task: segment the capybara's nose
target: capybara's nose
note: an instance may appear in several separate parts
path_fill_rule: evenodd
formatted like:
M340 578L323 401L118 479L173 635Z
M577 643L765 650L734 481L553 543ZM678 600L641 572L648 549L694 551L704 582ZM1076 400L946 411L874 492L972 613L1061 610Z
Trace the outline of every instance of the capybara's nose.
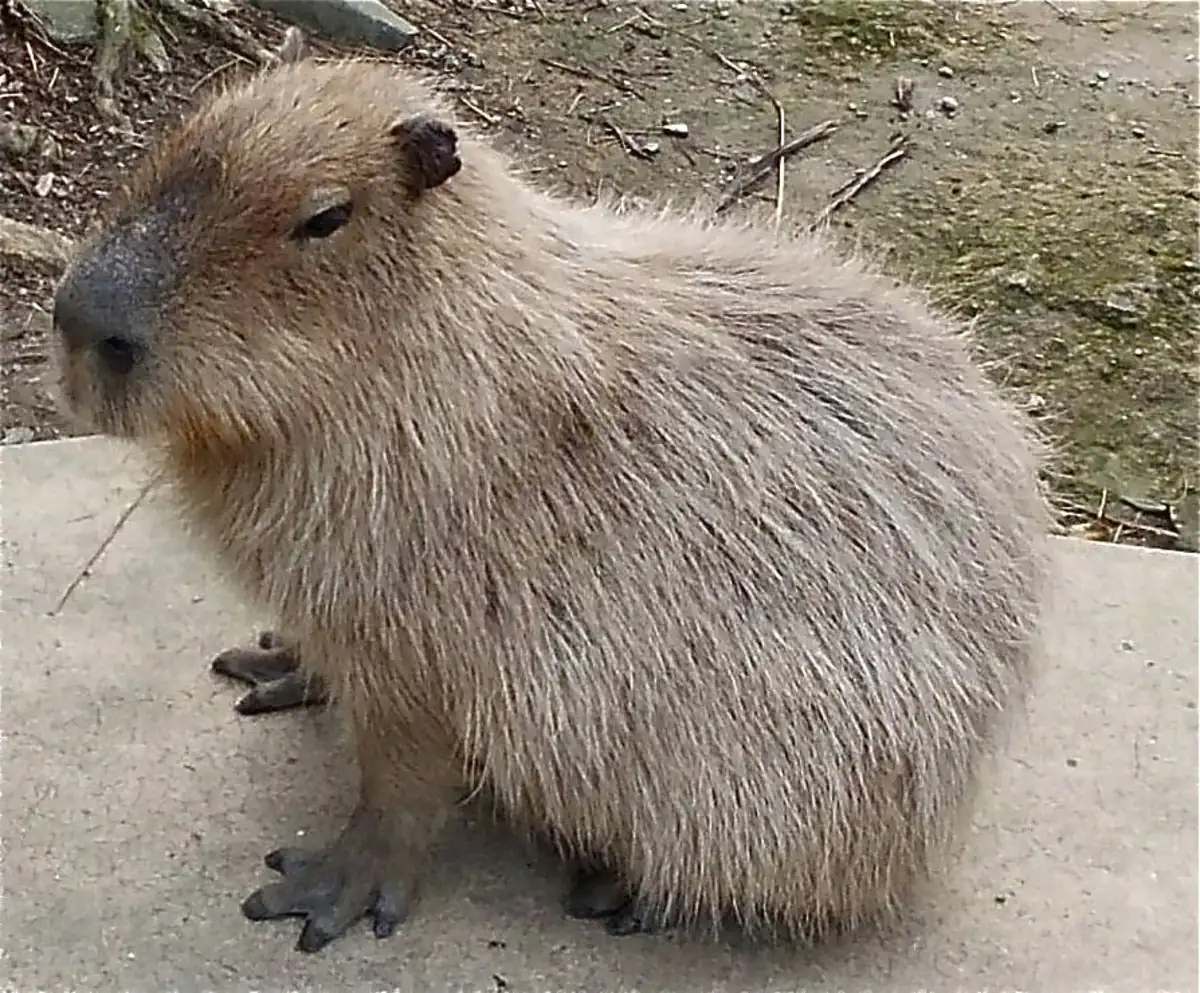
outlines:
M120 282L84 262L82 266L72 269L61 281L55 293L53 312L54 325L71 351L94 351L106 368L121 376L132 370L144 354L144 341L137 331L137 309L120 286Z

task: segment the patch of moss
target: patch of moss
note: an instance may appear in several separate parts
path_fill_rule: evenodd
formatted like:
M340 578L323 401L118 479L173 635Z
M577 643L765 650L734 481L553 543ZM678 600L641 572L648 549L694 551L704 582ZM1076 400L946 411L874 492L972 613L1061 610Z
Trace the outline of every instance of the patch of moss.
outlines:
M955 4L914 2L859 2L855 0L802 0L779 5L781 21L797 30L806 47L839 64L869 62L876 65L899 59L934 58L951 44L951 38L963 31L963 26L956 18Z
M1082 163L1077 172L1054 176L1035 165L1024 175L970 173L907 193L901 207L872 220L872 226L890 243L895 259L930 282L936 296L979 318L987 350L1006 360L1008 384L1033 401L1043 400L1064 452L1062 491L1090 501L1099 486L1119 487L1123 494L1169 500L1200 487L1200 447L1197 443L1197 398L1200 394L1200 263L1196 248L1196 203L1182 168L1164 164L1144 170L1135 183L1121 182Z

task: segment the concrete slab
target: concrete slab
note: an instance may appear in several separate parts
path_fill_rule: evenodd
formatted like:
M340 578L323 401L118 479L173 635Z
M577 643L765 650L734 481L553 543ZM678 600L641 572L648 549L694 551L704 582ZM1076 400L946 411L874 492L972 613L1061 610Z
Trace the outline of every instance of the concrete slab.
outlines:
M254 630L255 622L151 500L135 513L58 616L50 615L62 591L106 535L143 480L139 463L115 444L90 439L6 448L0 454L3 521L3 953L0 984L5 989L141 990L292 989L442 991L637 991L916 990L1197 990L1197 614L1200 558L1062 541L1058 547L1060 582L1047 642L1051 663L1027 730L1000 769L970 838L968 855L922 907L919 931L819 950L754 950L648 937L614 939L559 914L560 879L552 866L530 860L496 829L469 825L440 858L417 915L396 938L379 942L360 929L313 958L294 951L296 924L253 924L240 917L239 900L268 876L260 856L299 833L323 837L337 828L351 797L335 784L346 759L327 719L311 713L237 718L231 708L237 693L205 671L209 657Z

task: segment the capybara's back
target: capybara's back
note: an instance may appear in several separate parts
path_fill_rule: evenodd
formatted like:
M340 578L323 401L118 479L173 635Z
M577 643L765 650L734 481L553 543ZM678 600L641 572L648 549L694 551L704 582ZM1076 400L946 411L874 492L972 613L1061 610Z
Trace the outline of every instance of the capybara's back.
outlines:
M712 225L670 214L613 216L599 209L556 215L554 225L584 248L563 275L562 295L538 304L548 328L576 329L600 356L578 388L576 418L526 472L538 496L499 530L513 569L526 562L526 542L556 536L528 583L552 604L526 633L494 641L489 665L504 673L504 694L474 701L487 774L507 802L624 873L645 902L706 923L731 910L747 924L792 923L811 933L893 911L959 826L983 759L1003 731L1005 710L1019 707L1031 677L1048 520L1037 482L1039 443L975 365L966 333L887 280L807 236L781 241L748 225Z

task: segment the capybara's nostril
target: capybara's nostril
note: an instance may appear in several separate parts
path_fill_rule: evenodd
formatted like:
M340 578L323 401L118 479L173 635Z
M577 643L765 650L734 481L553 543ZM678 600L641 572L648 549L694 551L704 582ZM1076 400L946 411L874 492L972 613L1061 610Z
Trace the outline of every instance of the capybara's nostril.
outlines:
M145 352L145 346L135 326L139 309L128 288L85 261L84 266L67 274L60 283L55 294L53 310L54 325L69 350L77 352L90 351L95 353L106 369L121 376L132 370Z
M137 364L142 351L141 346L127 338L113 335L102 339L96 344L96 352L105 366L114 372L123 375L128 373Z

